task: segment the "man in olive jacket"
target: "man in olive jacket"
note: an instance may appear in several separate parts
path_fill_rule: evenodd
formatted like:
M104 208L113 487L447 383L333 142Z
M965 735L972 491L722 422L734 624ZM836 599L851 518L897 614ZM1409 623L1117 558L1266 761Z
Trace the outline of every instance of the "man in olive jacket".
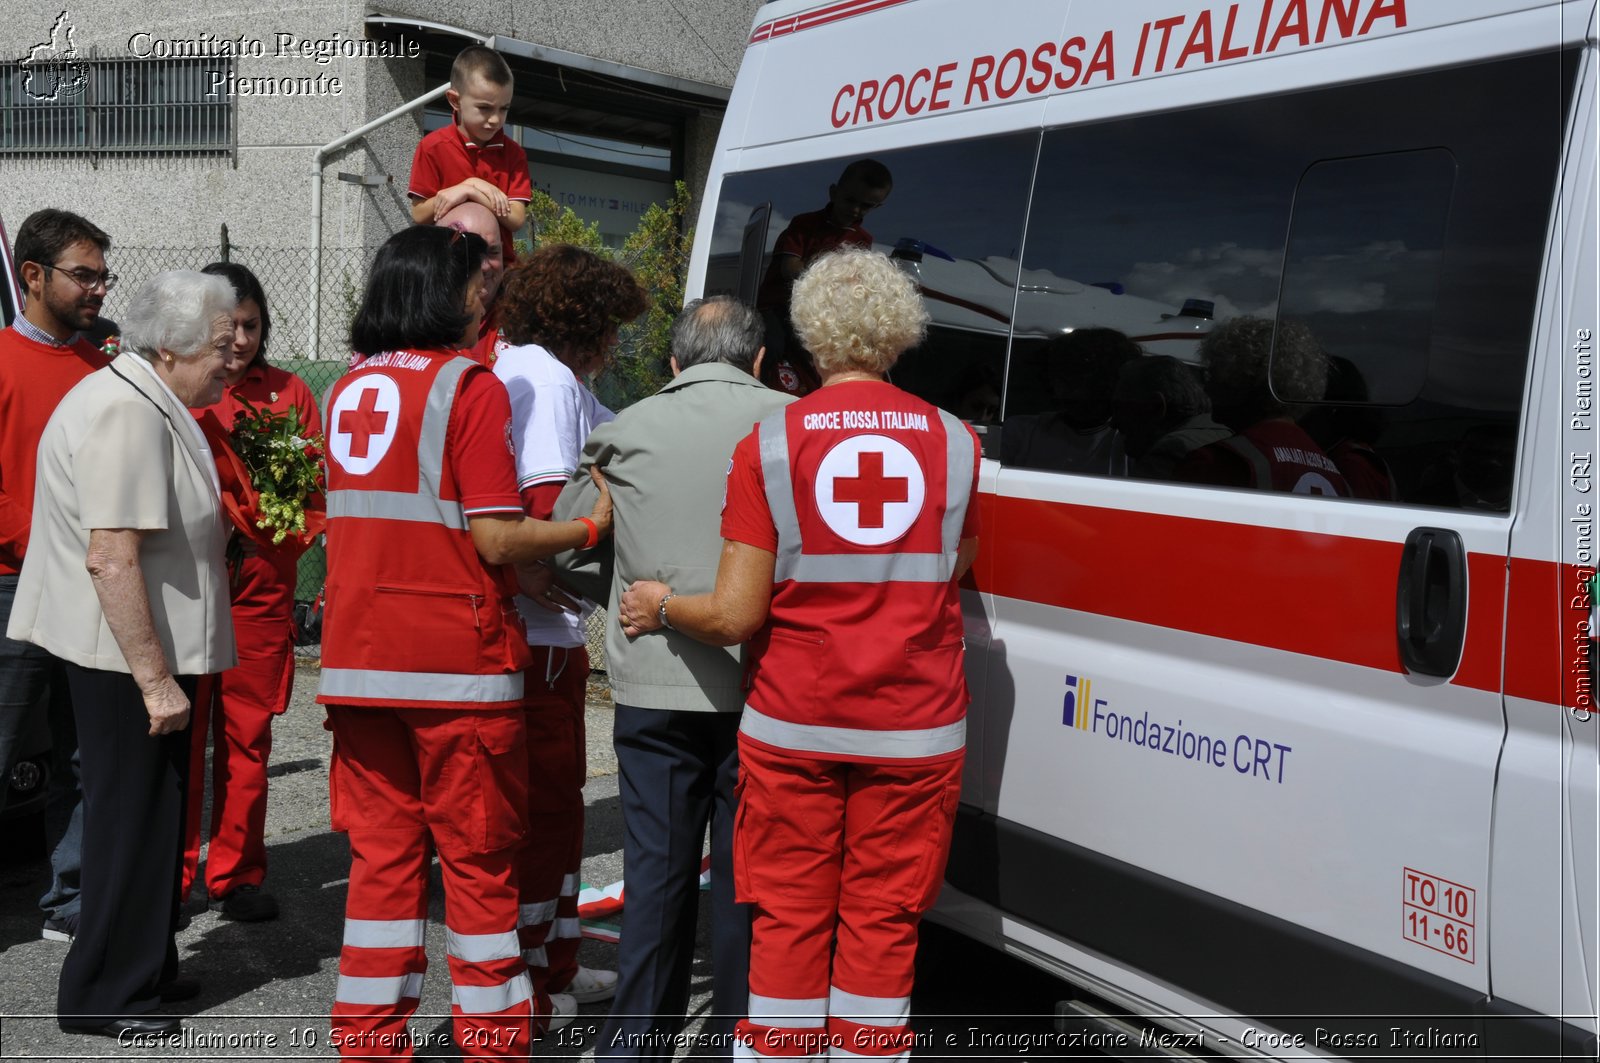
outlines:
M748 1008L749 913L733 898L732 839L738 769L737 736L744 695L741 649L711 647L667 629L628 640L617 623L619 595L636 579L662 580L686 595L712 591L721 553L720 517L732 449L762 418L794 400L759 384L764 329L759 314L728 296L690 302L671 333L673 382L592 431L574 477L556 503L556 520L587 514L595 493L587 468L598 464L608 478L615 514L609 586L595 584L606 547L555 559L567 582L607 595L606 660L615 706L614 736L625 830L625 930L620 941L619 982L609 1021L596 1044L596 1055L672 1060L672 1036L684 1026L694 945L702 838L711 823L713 1011L704 1030L731 1051L733 1026Z

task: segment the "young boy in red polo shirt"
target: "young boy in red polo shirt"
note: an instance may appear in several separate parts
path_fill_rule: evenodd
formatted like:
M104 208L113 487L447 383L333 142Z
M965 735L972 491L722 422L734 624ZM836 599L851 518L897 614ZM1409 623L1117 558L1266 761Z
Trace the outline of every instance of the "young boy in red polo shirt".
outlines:
M865 216L888 199L893 183L891 172L880 161L860 158L847 165L836 183L829 186L829 202L823 209L795 216L777 239L769 266L757 294L756 305L768 323L768 355L760 378L768 387L797 396L807 395L821 385L809 357L799 345L789 321L788 304L793 285L805 267L822 254L846 246L872 248L873 237L862 225Z
M513 94L513 76L503 57L492 49L474 44L460 51L453 64L447 98L455 117L454 123L425 135L414 154L408 193L412 200L412 218L417 224L433 224L462 202L475 201L489 209L499 220L506 264L514 262L513 233L525 224L527 206L531 199L531 182L525 150L502 131Z

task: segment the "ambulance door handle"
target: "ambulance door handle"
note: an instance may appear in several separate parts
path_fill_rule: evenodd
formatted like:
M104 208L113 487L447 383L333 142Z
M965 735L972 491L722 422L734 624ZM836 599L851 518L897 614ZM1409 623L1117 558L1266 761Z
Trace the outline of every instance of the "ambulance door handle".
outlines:
M1402 661L1408 673L1445 677L1453 675L1460 661L1465 633L1467 597L1466 556L1460 536L1450 529L1416 528L1408 535L1402 556L1397 591L1397 632Z

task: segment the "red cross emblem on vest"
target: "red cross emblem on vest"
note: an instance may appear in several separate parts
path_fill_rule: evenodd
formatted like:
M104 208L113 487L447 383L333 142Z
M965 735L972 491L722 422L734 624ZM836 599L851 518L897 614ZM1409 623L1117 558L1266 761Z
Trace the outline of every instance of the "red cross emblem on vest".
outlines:
M833 497L836 502L854 502L859 506L857 523L861 529L883 529L886 503L902 503L909 500L909 477L886 476L884 470L884 454L879 451L863 451L858 454L858 474L854 477L836 477L833 486Z
M376 390L361 390L361 397L356 409L346 409L339 412L335 432L350 435L350 456L357 458L367 458L371 439L375 435L382 435L391 415L377 408L378 395Z
M882 545L899 539L911 528L923 508L927 476L912 451L895 439L879 435L863 435L846 438L830 449L819 466L815 483L816 506L825 523L839 536L857 545Z
M358 379L337 396L328 414L328 453L345 471L358 475L366 474L378 465L394 440L400 421L400 397L398 387L389 377L374 373Z

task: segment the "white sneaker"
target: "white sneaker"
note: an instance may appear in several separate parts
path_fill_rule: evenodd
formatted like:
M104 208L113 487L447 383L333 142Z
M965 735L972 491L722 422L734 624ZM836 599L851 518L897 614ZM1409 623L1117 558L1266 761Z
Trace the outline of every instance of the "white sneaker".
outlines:
M616 993L618 975L615 971L588 968L580 966L576 975L569 984L562 989L562 995L568 995L580 1004L590 1004L610 1000Z
M565 993L550 993L549 997L551 1002L552 1011L547 1024L547 1030L552 1031L561 1029L571 1024L578 1015L577 1001L572 996Z

